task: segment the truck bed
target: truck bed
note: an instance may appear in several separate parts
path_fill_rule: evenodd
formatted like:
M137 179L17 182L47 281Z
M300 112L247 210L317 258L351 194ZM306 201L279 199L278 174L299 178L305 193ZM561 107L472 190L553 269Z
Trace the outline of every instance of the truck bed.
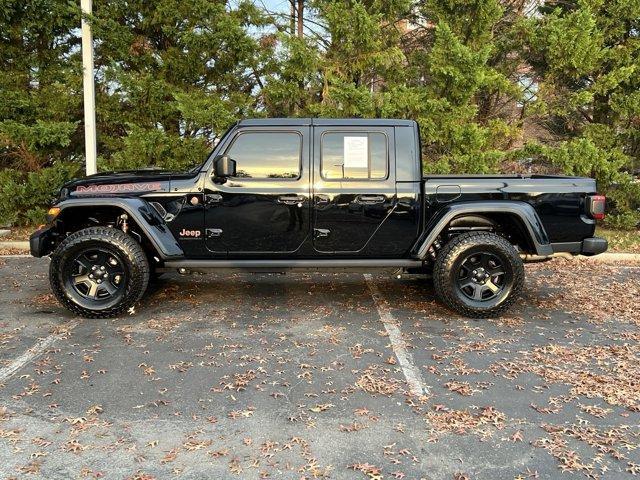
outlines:
M583 179L583 177L576 177L560 175L540 174L431 174L422 176L423 180L460 179L526 179Z
M575 242L594 236L595 221L587 219L585 215L585 196L596 193L596 181L590 178L561 176L562 175L425 175L423 179L423 189L428 207L435 210L440 206L452 202L473 202L483 200L502 200L523 201L532 205L540 218L551 242Z

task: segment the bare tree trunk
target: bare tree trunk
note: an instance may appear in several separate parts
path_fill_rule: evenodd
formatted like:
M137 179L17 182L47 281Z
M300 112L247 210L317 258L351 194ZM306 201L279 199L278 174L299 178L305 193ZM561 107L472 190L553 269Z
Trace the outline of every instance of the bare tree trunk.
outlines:
M297 5L297 34L299 38L303 38L304 32L304 0L298 0Z
M289 0L290 4L290 33L292 36L295 35L296 27L296 0Z

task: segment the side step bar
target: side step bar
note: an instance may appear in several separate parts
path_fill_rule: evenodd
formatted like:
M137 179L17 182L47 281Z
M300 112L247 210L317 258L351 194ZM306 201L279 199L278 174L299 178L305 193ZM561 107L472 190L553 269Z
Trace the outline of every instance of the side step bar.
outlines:
M364 269L405 268L420 267L424 264L421 260L405 259L293 259L289 260L175 260L163 262L165 269L238 269L242 270L265 269L306 269L310 270L328 268L340 269L345 268Z

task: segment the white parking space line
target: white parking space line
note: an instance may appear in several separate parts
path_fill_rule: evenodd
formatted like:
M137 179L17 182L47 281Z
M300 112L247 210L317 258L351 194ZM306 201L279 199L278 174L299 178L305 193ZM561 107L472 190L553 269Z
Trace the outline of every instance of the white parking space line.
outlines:
M58 340L62 338L71 330L77 326L78 321L73 321L66 324L63 332L56 334L49 335L49 336L40 340L25 352L0 370L0 384L1 384L19 370L35 358L42 354Z
M389 337L392 348L397 358L407 382L411 393L418 396L429 394L429 390L426 386L419 369L414 364L412 355L406 348L406 344L399 329L398 322L392 314L370 274L364 274L365 280L371 293L381 320Z

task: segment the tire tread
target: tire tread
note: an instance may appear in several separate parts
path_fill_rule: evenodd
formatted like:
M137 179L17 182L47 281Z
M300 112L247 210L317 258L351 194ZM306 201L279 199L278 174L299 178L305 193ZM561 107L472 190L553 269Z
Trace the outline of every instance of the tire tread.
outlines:
M148 286L150 274L150 268L147 256L141 245L133 238L122 231L111 227L97 226L83 229L73 233L63 240L51 255L51 261L49 271L50 285L55 296L62 305L73 313L88 318L108 318L120 315L137 303L143 296ZM60 270L62 261L67 251L87 241L99 241L119 250L130 264L130 277L127 282L125 294L122 302L104 310L91 310L76 304L65 294Z
M455 237L444 245L437 255L433 271L434 288L440 300L449 308L465 316L475 318L489 318L498 316L510 308L517 299L524 285L524 265L516 250L509 241L498 235L487 232L468 232ZM455 287L450 280L450 273L457 258L468 248L477 245L489 245L501 250L509 257L513 270L513 284L511 292L505 300L497 306L487 309L474 308L464 303L456 296Z

